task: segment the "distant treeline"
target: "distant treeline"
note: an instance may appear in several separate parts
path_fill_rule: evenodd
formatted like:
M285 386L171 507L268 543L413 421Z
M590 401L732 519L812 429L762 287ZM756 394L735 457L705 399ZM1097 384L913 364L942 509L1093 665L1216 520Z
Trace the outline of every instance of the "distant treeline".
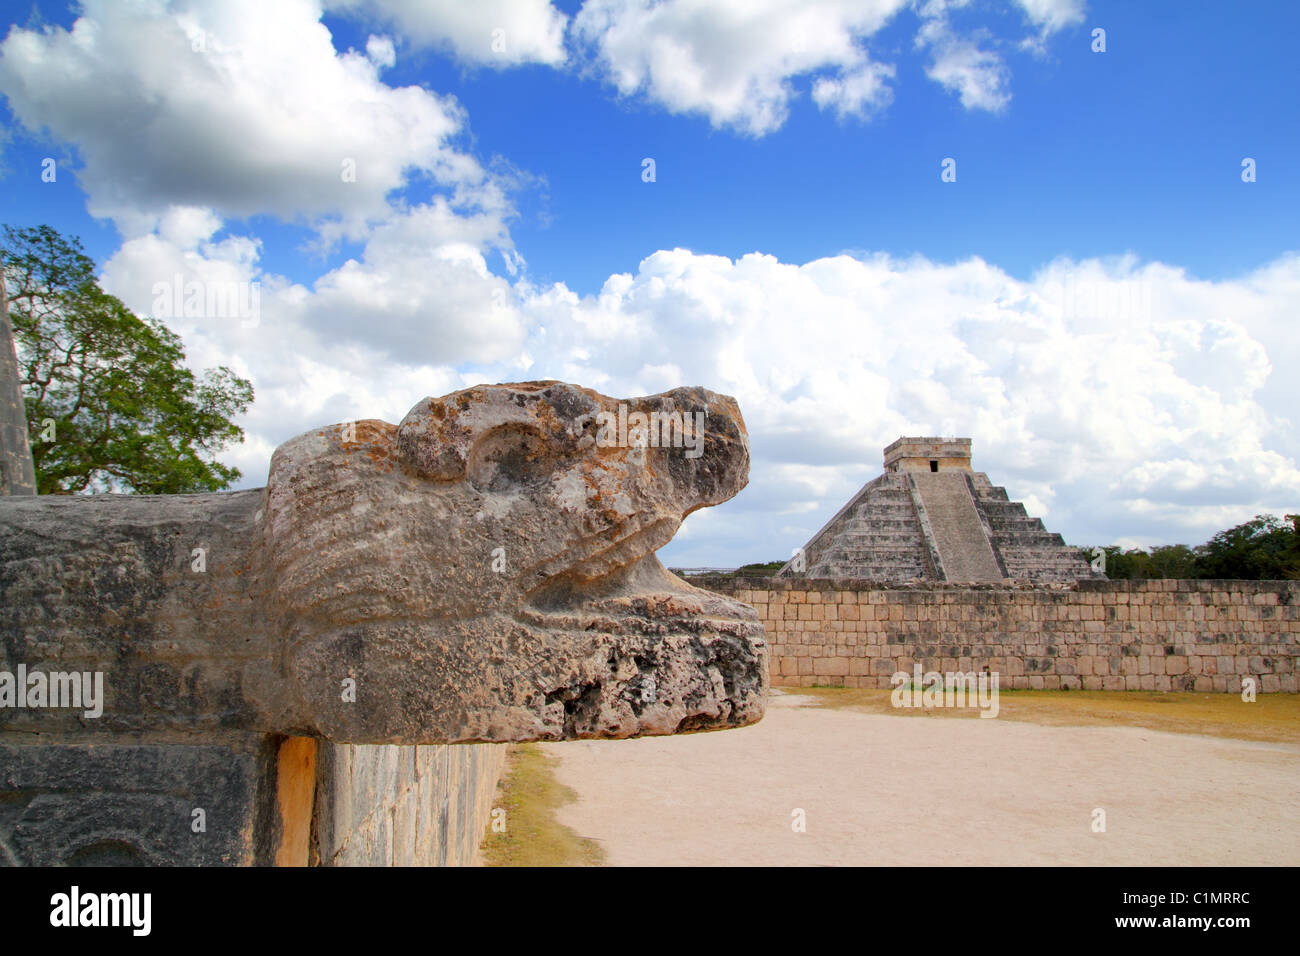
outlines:
M1247 522L1218 533L1204 544L1194 547L1179 544L1124 551L1117 546L1106 546L1105 573L1110 579L1233 579L1266 580L1300 579L1300 514L1287 514L1283 520L1269 514L1262 514Z
M752 563L741 566L733 570L704 571L696 569L668 568L674 573L686 577L703 575L713 577L755 577L772 576L786 563L784 560L762 563Z

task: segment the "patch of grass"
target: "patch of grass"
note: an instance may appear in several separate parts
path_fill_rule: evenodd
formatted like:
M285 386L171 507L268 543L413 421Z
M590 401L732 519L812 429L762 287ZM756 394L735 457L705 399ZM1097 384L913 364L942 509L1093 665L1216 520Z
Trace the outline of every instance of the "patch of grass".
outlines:
M558 783L552 771L557 761L533 744L511 746L493 807L505 809L505 833L493 833L490 822L480 848L485 866L595 866L604 863L605 853L597 842L581 836L555 819L554 809L577 799L573 790Z
M999 691L999 718L1059 726L1127 725L1168 732L1196 734L1250 740L1300 744L1300 694L1260 694L1255 702L1245 703L1237 693L1166 693L1135 691L1055 691L1018 689ZM900 716L942 718L978 718L979 708L893 708L889 689L811 688L781 688L786 693L811 697L821 706Z

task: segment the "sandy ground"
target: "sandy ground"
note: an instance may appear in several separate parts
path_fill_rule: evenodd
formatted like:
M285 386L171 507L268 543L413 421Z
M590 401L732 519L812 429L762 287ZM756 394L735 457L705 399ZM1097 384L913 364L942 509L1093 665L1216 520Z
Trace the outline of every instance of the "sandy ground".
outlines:
M663 738L548 744L543 749L560 760L556 777L580 796L557 811L559 821L602 844L610 865L1031 865L1203 865L1300 864L1300 746L1250 742L1124 727L1051 727L998 719L922 719L816 707L806 696L774 696L763 722L734 731ZM1093 809L1105 809L1106 833L1092 832ZM792 830L794 809L806 811L806 833Z

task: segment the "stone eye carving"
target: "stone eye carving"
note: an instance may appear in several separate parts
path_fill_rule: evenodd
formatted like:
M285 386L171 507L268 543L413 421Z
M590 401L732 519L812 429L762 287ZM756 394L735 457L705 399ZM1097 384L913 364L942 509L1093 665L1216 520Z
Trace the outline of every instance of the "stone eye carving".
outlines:
M467 481L477 490L484 492L507 492L519 486L534 486L546 481L554 470L557 463L555 452L538 429L516 424L508 424L491 430L476 441L470 453L467 468Z

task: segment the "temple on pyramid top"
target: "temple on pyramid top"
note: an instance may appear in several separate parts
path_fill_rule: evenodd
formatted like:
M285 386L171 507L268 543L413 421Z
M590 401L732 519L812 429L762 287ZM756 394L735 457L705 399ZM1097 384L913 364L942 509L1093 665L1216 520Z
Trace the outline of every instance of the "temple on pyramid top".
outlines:
M885 472L913 471L932 472L957 470L971 471L971 438L947 438L901 437L885 448L884 453Z
M1047 531L1040 519L1029 516L1021 503L1010 500L1004 488L993 485L986 474L971 470L971 438L941 437L900 437L884 449L884 473L866 484L778 573L779 577L846 578L887 581L995 582L999 581L1064 582L1103 575L1093 570L1080 550L1066 546L1060 535Z

